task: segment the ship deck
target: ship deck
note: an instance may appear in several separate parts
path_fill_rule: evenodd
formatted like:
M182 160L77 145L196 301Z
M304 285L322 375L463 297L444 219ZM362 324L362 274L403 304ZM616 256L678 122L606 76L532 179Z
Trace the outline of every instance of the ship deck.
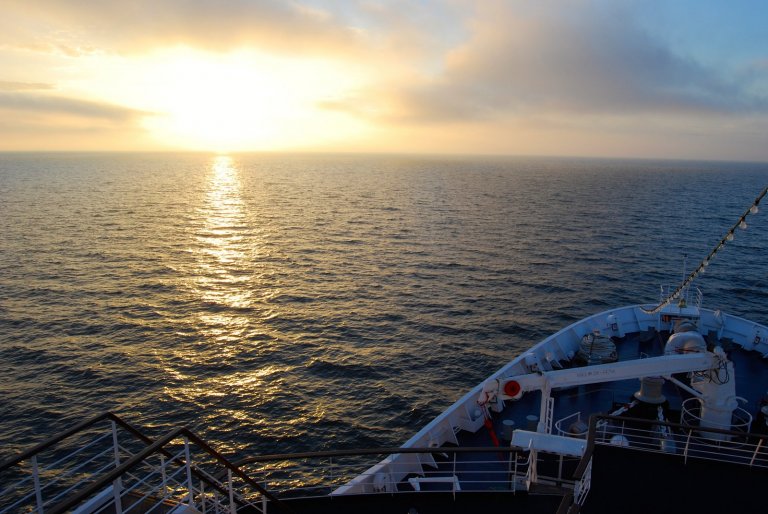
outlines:
M491 431L474 418L470 429L435 423L436 432L449 427L450 441L441 445L424 444L394 448L263 456L232 463L188 430L180 428L154 441L112 413L105 413L0 465L0 479L18 477L25 488L46 476L71 476L73 481L27 489L12 487L0 492L28 510L45 505L46 512L63 512L85 500L101 502L95 512L109 512L111 499L123 489L123 506L137 498L136 492L146 487L146 478L137 470L144 469L149 477L176 477L172 491L165 479L141 497L143 501L159 498L162 505L177 505L194 500L247 512L304 512L444 514L482 508L563 514L577 504L575 498L580 495L581 513L594 514L613 512L703 512L743 509L760 504L760 488L752 485L767 478L768 472L768 430L761 409L768 390L768 364L761 351L748 350L711 332L703 333L708 345L721 345L735 368L736 392L752 423L742 432L697 427L681 422L682 406L692 397L685 373L673 375L680 385L667 379L662 386L663 404L635 402L641 383L638 378L552 389L552 433L540 433L544 442L567 442L561 452L511 444L538 431L542 391L530 390L517 400L504 400L502 410L491 413ZM619 363L661 356L670 332L648 329L615 338ZM67 438L93 435L97 423L112 424L97 439L73 451L59 447ZM451 423L470 406L476 408L476 392L469 393L442 423ZM81 473L82 462L102 466L84 482L73 482ZM701 494L702 486L715 485L727 495ZM71 475L62 475L64 459L72 459ZM47 451L50 464L37 473ZM612 438L615 434L628 445L615 446ZM663 410L665 421L658 421L659 405ZM384 459L370 468L373 457Z
M567 433L571 429L586 431L590 416L594 414L609 414L635 400L634 394L641 387L638 378L600 384L584 385L553 391L555 428ZM524 466L528 452L490 454L480 451L434 457L437 468L429 470L429 476L456 476L462 486L472 490L501 491L515 490L514 476L521 471L514 466ZM746 400L744 406L753 416L751 432L767 435L766 418L759 409L768 389L768 362L759 355L744 349L728 340L719 341L715 334L706 334L707 343L723 345L736 370L738 395ZM493 433L484 427L475 432L460 430L456 434L458 448L487 448L495 446L494 435L501 446L509 447L512 430L536 431L540 407L541 393L533 392L514 402L507 402L503 411L492 415ZM647 331L631 333L615 340L620 361L664 355L664 345L670 334L666 332ZM580 459L540 454L539 473L556 478L571 479ZM663 404L665 417L669 420L679 421L682 403L693 396L672 382L666 380L661 391L667 401ZM655 419L657 415L656 407L640 403L629 412L632 417ZM448 482L420 484L421 488L435 491L452 489ZM398 491L414 491L409 481L419 476L411 473L397 485ZM601 449L596 461L611 459L612 453ZM552 488L550 492L540 487L541 492L562 495L563 489ZM655 456L651 456L647 467L659 466ZM633 457L638 463L649 459L647 455ZM685 376L679 376L680 381L685 381ZM558 426L558 420L564 421Z

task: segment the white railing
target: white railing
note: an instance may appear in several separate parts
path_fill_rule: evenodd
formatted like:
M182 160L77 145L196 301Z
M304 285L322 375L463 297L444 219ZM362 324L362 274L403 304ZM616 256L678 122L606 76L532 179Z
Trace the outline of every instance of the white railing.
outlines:
M278 501L235 466L230 463L198 437L185 429L179 429L154 442L115 416L109 413L88 421L63 434L0 464L0 514L35 512L41 514L71 511L79 514L106 513L127 514L135 512L163 512L184 505L205 513L234 513L247 506L249 512L266 512L267 499ZM110 426L102 428L103 434L97 429L108 421Z
M591 480L592 460L591 455L585 470L581 478L574 484L574 496L573 503L583 506L591 486Z
M137 445L135 441L126 441L121 444L116 422L112 422L105 433L99 433L92 430L79 434L67 446L56 445L29 456L12 466L7 464L0 471L0 514L23 511L34 511L41 514L65 498L85 487L91 477L96 477L118 466L121 458L129 458L137 448L141 448L142 444Z
M369 470L369 460L356 455L340 455L332 457L306 458L299 461L279 461L248 464L244 467L252 477L279 497L295 497L306 498L326 496L357 477L369 486L355 492L367 494L380 492L390 494L417 491L421 492L442 491L479 491L493 489L513 491L514 476L524 472L517 460L515 452L492 450L479 457L473 454L471 461L463 459L461 453L452 453L453 448L442 448L436 451L436 467L424 466L420 473L410 473L412 467L408 462L392 461L385 472ZM390 477L405 474L405 480L393 481ZM368 458L377 458L374 453Z
M665 422L644 421L644 425L635 420L622 420L614 417L595 431L594 443L598 445L621 445L635 450L676 455L686 460L693 458L758 467L768 469L768 454L766 450L765 436L715 428ZM721 435L723 438L714 438L715 434Z
M383 456L385 451L375 450L358 450L351 452L326 452L334 455L308 454L300 459L288 460L286 456L275 456L275 461L269 456L261 456L240 464L256 480L280 498L314 498L328 495L385 494L404 494L442 492L480 492L487 491L515 493L527 489L530 484L555 485L564 489L573 489L572 474L579 462L579 458L564 458L559 455L508 447L488 448L441 447L437 448L404 448L387 450L392 454L400 452L422 455L426 452L434 457L435 466L423 465L419 472L413 472L413 466L404 459L383 460L385 467L371 469L368 462ZM345 487L354 477L358 486L353 489ZM404 476L403 480L392 480L396 476Z
M698 398L689 398L682 403L681 412L681 421L685 424L693 426L708 426L711 428L716 428L746 433L750 431L751 426L753 419L751 413L740 407L736 407L732 414L731 423L727 424L717 424L710 421L703 420L701 416L702 404Z
M121 488L113 485L114 498L110 498L97 508L88 511L94 514L116 511L125 514L136 512L146 513L155 511L162 512L170 507L186 505L200 512L233 513L247 505L257 512L265 512L262 501L258 494L248 500L242 493L242 486L228 469L225 480L216 479L208 472L203 471L203 466L211 463L194 458L192 451L192 446L187 437L181 437L181 447L176 452L168 456L156 454L148 457L129 473L123 474L120 480Z
M684 300L686 306L690 307L701 308L703 301L703 292L697 287L685 287L679 294L677 301ZM660 301L662 302L675 291L676 287L670 286L661 286L660 291Z
M408 472L414 465L405 459L392 461L391 466L382 476L364 476L363 480L370 484L378 483L383 493L413 493L483 491L507 491L513 494L525 487L526 477L534 482L572 488L573 482L554 456L512 448L396 448L283 456L265 456L237 466L228 462L188 430L178 429L155 441L140 439L111 421L102 434L96 433L93 425L73 436L71 440L60 439L0 464L0 481L4 488L0 495L1 513L32 512L51 514L74 512L80 514L166 512L187 507L206 513L232 514L247 508L249 512L266 513L269 506L276 507L284 499L326 496L368 468L370 461L398 452L423 463L419 474ZM388 477L409 473L407 479L387 482ZM373 493L373 489L359 492Z
M572 433L568 428L568 426L581 421L581 412L579 411L564 417L558 420L554 425L555 431L555 435L570 437L576 437L577 435Z

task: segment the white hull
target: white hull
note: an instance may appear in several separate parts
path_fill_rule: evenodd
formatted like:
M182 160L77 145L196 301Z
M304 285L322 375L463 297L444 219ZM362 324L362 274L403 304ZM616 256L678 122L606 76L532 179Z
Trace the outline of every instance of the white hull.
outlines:
M486 381L498 379L505 379L529 373L531 361L539 362L542 372L557 369L557 362L570 360L577 351L584 336L595 331L611 336L622 336L626 333L636 332L672 330L675 316L699 319L699 330L702 334L715 333L719 339L729 339L745 349L760 353L764 357L768 356L768 328L754 322L717 311L696 307L683 307L671 306L656 314L647 314L643 309L650 309L650 305L635 305L605 311L580 320L553 334L519 355L472 389L408 440L402 447L409 448L439 447L444 444L458 444L456 434L461 430L476 432L483 427L484 419L477 402ZM422 474L425 465L433 467L434 461L429 454L394 454L375 465L345 485L335 490L333 494L363 494L381 490L381 484L396 484L411 474Z

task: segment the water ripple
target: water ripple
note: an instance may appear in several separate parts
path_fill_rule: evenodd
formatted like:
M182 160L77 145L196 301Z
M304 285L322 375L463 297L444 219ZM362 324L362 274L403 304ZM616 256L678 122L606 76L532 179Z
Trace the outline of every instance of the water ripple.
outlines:
M96 412L115 408L156 435L176 425L193 426L223 451L236 454L399 444L469 388L536 340L578 318L612 306L656 300L659 285L679 281L684 253L692 260L704 256L765 184L765 167L756 164L544 159L459 159L345 156L317 158L255 155L216 157L192 154L122 155L0 154L0 399L0 458ZM768 225L759 215L699 280L709 304L766 323Z

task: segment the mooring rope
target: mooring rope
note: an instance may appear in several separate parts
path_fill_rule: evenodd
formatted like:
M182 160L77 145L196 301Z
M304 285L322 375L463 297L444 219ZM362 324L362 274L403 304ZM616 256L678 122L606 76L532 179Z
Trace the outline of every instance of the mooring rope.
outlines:
M679 297L682 293L690 284L709 264L711 260L726 244L734 239L734 235L737 228L746 229L747 227L746 219L748 215L757 213L759 204L762 199L768 192L768 186L762 190L750 207L742 214L738 220L728 231L713 249L702 261L683 281L670 295L654 308L650 309L642 308L642 311L648 314L655 314Z

